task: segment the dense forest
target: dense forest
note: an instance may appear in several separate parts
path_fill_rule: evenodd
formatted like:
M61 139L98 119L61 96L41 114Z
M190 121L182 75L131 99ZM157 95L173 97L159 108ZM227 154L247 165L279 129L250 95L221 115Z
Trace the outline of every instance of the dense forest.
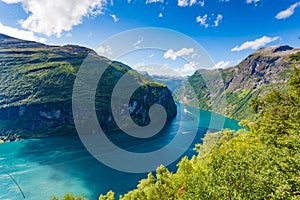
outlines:
M294 70L287 84L283 89L270 91L267 95L252 100L250 104L254 113L258 114L259 118L254 121L241 121L241 125L245 128L238 131L226 130L215 133L207 133L203 140L202 144L196 145L195 150L199 153L190 159L184 157L178 164L178 169L176 173L171 173L166 167L162 166L158 167L155 174L149 173L148 178L140 181L137 188L118 198L123 200L132 199L300 199L300 87L300 52L291 56L291 59L294 66ZM115 199L113 191L109 191L106 195L101 195L98 200L111 200ZM63 200L76 200L86 199L83 197L76 197L71 194L66 194ZM52 200L59 200L56 196Z

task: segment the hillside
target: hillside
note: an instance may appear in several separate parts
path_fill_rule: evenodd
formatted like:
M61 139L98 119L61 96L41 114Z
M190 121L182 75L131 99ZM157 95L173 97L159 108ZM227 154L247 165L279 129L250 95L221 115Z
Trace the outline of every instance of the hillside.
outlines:
M149 173L147 178L140 181L136 188L119 198L123 200L138 199L214 199L218 200L229 199L279 199L292 200L300 198L300 170L299 166L300 162L299 155L300 145L299 140L300 108L300 69L298 67L286 85L283 91L273 91L259 98L256 105L259 116L257 120L249 123L245 122L243 123L247 128L236 131L226 130L219 132L206 134L203 140L203 144L197 145L195 149L199 154L190 159L186 157L181 160L178 164L178 169L176 173L171 173L166 167L162 166L158 167L155 174ZM113 199L114 193L111 191L106 194L99 199ZM298 55L297 61L300 65L300 56Z
M263 95L273 89L282 88L291 74L292 68L291 59L291 55L300 53L300 49L293 48L288 46L276 46L263 48L250 55L236 66L224 69L208 70L197 70L188 80L192 87L190 88L186 83L181 87L175 91L179 101L183 103L209 110L237 119L254 118L254 117L249 106L250 99ZM197 97L191 96L191 88L193 88L196 93ZM198 106L196 102L196 97L200 101Z
M139 181L137 187L122 196L116 197L113 191L109 191L104 195L100 195L99 200L110 200L119 199L123 200L142 199L156 200L157 199L174 199L187 200L194 199L201 200L214 199L218 200L229 199L269 199L292 200L300 199L300 145L299 141L300 131L300 53L290 57L292 63L299 66L294 69L292 75L282 90L274 90L259 98L252 105L259 117L254 121L243 121L242 125L246 127L237 131L228 130L212 133L207 133L203 139L203 143L196 145L195 150L199 153L191 158L185 157L177 164L178 168L175 173L170 172L165 166L159 166L155 172L150 172L146 178ZM61 200L75 199L84 200L87 198L80 196L76 197L71 194L66 194ZM53 196L52 200L58 200L59 198Z
M98 63L99 67L104 67L109 66L105 71L103 76L99 82L96 94L96 102L95 102L98 119L104 129L109 131L118 129L112 117L112 113L110 103L111 93L117 81L131 68L118 62L113 62L106 58L98 55L92 50L87 48L73 45L59 46L50 46L39 43L21 40L0 34L0 136L8 141L21 137L41 137L55 135L67 135L76 133L73 120L72 111L72 94L73 86L77 71L84 60L88 55L93 57L94 61ZM150 122L148 114L149 107L155 103L159 103L165 107L169 114L167 119L171 120L176 114L176 108L170 92L166 86L155 82L132 70L129 75L142 86L133 95L130 104L131 106L130 113L134 121L140 125L145 125Z
M172 76L156 75L152 75L151 78L155 81L162 83L168 86L168 87L172 92L174 91L182 85L187 79L186 77L180 77Z
M156 82L157 82L161 83L165 85L173 92L183 84L187 79L187 77L177 76L159 75L152 74L154 75L147 74L149 73L145 71L139 71L137 72L152 80Z

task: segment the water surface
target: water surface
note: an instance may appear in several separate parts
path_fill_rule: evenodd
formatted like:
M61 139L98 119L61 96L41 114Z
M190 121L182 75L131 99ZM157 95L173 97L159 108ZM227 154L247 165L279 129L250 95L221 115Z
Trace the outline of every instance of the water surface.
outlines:
M105 193L112 189L118 194L123 194L137 186L139 179L147 177L147 173L137 174L121 172L110 168L102 164L87 152L77 135L76 136L63 137L36 139L30 139L12 143L0 144L0 200L13 199L23 199L22 194L14 182L6 173L7 172L12 176L20 186L26 198L32 200L50 199L52 195L62 196L67 192L71 192L75 194L83 194L89 199L98 199L99 193ZM145 152L155 150L161 148L170 142L176 134L182 134L182 137L187 134L197 134L192 144L183 155L190 156L194 154L193 148L196 143L199 143L208 129L213 130L222 128L239 129L238 122L207 111L200 111L197 109L188 107L184 109L185 117L180 112L173 122L157 135L149 139L135 139L125 136L121 133L114 133L110 135L110 139L120 147L135 152ZM192 130L178 133L179 124L182 123L187 127L196 120L194 118L196 112L200 112L200 122L196 133ZM178 160L167 167L171 170L175 172ZM181 145L174 147L174 153L176 149Z

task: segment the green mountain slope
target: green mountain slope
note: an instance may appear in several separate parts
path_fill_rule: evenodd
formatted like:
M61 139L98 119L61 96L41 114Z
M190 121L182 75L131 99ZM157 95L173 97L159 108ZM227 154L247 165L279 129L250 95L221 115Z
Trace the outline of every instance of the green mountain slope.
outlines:
M187 79L186 77L178 77L172 76L156 75L152 75L151 78L155 81L162 83L168 86L168 88L172 91L174 91L182 85Z
M291 56L300 52L300 49L292 48L288 46L279 46L275 47L269 47L263 48L247 57L246 59L236 66L225 69L209 70L197 70L188 80L189 84L186 83L181 87L175 91L177 97L180 102L204 109L210 110L236 119L254 118L254 117L249 106L250 99L260 96L273 89L282 88L291 74L293 64L291 62ZM192 89L194 90L197 96L192 96ZM196 104L198 98L199 105Z
M87 55L93 57L94 61L99 63L99 67L105 67L109 65L98 85L95 104L100 124L107 130L117 130L116 124L112 118L110 102L111 93L116 83L131 68L118 62L112 62L108 59L97 55L93 50L86 48L72 45L62 46L50 46L39 43L21 40L4 35L0 35L0 135L4 136L7 140L19 137L26 137L73 134L76 133L73 122L71 101L73 86L77 71ZM154 82L134 71L129 71L133 81L137 81L142 86L133 95L130 104L131 106L130 113L134 121L140 125L145 125L150 122L148 115L149 107L155 103L159 103L165 107L169 114L167 119L171 120L176 114L176 108L170 92L164 85Z
M257 120L250 122L241 122L246 127L237 131L225 130L219 132L206 134L203 140L203 144L198 144L195 149L199 154L190 158L185 157L179 162L177 171L173 173L163 166L158 167L155 173L150 172L147 178L139 181L136 189L130 191L125 195L115 198L114 192L110 191L105 195L100 195L99 200L111 200L115 199L128 200L145 199L149 200L166 199L170 199L189 200L193 199L202 200L213 199L217 200L232 199L247 199L251 200L264 199L293 200L300 199L300 142L299 144L300 133L300 53L290 57L292 64L299 66L294 69L293 74L286 84L282 89L272 91L256 100L252 105L259 116ZM61 200L76 199L72 194L66 194ZM83 197L77 197L77 199L86 199ZM59 200L53 196L52 200Z

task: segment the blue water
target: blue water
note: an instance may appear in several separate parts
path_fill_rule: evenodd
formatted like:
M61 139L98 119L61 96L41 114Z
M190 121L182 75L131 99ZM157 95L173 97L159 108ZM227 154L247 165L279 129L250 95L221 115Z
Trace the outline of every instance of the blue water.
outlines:
M21 192L13 181L6 173L7 172L16 180L24 194L26 199L34 200L49 199L53 195L62 196L67 192L71 192L75 194L83 194L89 199L98 199L99 193L105 193L110 190L115 191L117 195L123 194L137 186L139 179L147 177L147 173L138 174L121 172L110 168L102 164L92 156L84 147L80 140L76 135L71 137L64 137L37 139L32 139L11 143L0 144L0 200L13 199L24 199ZM208 129L214 131L222 128L239 129L238 122L206 111L199 111L198 109L187 107L183 112L191 115L184 117L180 112L174 121L156 136L146 140L136 140L131 138L127 138L121 133L117 133L111 134L111 139L122 148L129 149L134 152L142 152L154 150L162 147L169 143L178 132L179 124L184 123L188 126L193 120L193 113L200 112L200 120L198 129L193 143L184 155L190 156L194 154L193 148L196 143L199 143ZM180 160L178 159L167 167L174 172L176 169L176 163ZM190 134L194 134L187 131L183 135Z

